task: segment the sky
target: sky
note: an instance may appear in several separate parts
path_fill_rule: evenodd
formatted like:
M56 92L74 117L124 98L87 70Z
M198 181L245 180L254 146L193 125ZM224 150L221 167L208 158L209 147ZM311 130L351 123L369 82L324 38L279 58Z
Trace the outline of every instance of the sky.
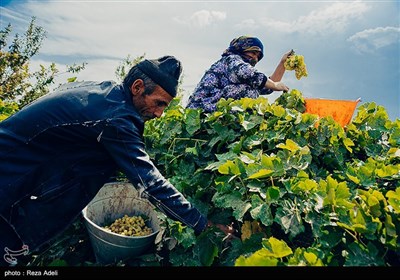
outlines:
M292 49L304 58L309 76L297 80L294 71L286 71L282 81L292 89L300 90L305 98L319 98L341 100L352 100L361 99L359 106L368 102L373 102L385 108L391 120L400 119L400 1L168 1L64 1L46 0L36 1L14 0L0 0L0 26L2 31L10 22L14 33L24 34L33 15L36 19L36 23L46 31L46 37L38 54L31 59L32 69L38 68L40 64L47 66L54 62L59 70L65 70L67 65L87 63L86 68L77 74L78 80L117 80L115 70L128 56L134 58L143 55L150 60L165 55L173 55L182 61L183 69L182 87L184 91L183 104L204 73L221 55L232 39L242 35L257 36L264 43L264 57L255 67L267 75L271 75L283 54ZM282 92L275 92L266 98L272 103ZM65 82L68 77L59 74L58 83Z

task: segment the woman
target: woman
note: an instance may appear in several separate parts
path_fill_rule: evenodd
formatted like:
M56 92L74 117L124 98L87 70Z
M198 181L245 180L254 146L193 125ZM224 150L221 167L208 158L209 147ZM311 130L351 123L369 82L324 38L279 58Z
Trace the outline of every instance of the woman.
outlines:
M229 99L227 98L239 99L245 97L256 98L261 95L270 94L274 91L288 91L289 89L281 80L285 72L284 63L288 56L292 55L292 51L285 53L281 59L273 74L269 77L259 71L254 67L264 56L262 43L258 38L249 36L241 36L232 40L229 46L223 53L220 59L213 64L205 73L192 94L189 98L187 108L200 108L207 112L211 112L215 111L217 102L222 98Z

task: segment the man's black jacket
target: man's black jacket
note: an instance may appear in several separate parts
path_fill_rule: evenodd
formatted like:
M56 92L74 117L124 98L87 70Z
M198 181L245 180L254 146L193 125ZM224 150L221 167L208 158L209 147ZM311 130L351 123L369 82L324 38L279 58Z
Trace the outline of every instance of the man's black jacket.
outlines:
M132 184L143 191L150 201L171 218L182 222L199 232L204 229L207 221L160 173L149 158L145 150L143 139L144 123L133 104L129 90L110 81L104 82L83 82L66 84L54 92L40 98L0 123L0 214L11 225L22 240L31 250L44 243L66 228L97 193L99 189L115 175L117 170L123 171Z

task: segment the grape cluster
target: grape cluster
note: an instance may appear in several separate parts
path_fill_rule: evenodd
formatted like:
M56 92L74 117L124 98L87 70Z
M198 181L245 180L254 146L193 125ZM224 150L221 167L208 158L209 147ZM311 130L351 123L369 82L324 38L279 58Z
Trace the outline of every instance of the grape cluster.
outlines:
M105 229L118 234L126 236L143 236L151 234L153 231L151 228L146 226L144 218L141 216L129 216L125 214L122 218L119 218L114 221L111 225L103 227L105 228Z
M295 54L293 54L287 58L284 64L285 69L288 70L295 70L295 75L298 80L302 77L307 77L308 75L306 67L306 65L304 62L304 56Z

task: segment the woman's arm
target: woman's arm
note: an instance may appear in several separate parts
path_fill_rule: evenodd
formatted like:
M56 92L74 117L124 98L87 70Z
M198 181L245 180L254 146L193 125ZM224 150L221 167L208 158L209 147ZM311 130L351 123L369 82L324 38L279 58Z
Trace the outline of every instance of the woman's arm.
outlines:
M289 50L291 51L286 52L282 57L274 72L270 77L273 81L275 81L280 82L285 72L284 63L288 57L294 53L293 50Z

